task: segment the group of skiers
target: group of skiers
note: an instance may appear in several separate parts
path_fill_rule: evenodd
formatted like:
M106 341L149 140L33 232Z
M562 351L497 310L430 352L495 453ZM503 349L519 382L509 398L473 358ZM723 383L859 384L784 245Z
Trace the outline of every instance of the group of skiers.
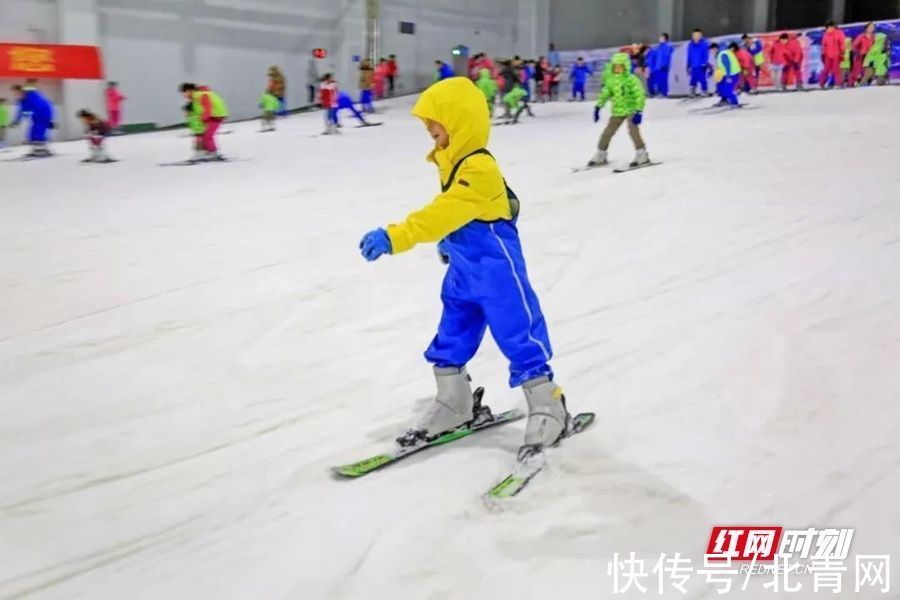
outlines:
M12 89L16 97L17 109L15 117L10 121L5 99L0 97L0 148L5 144L6 127L16 127L26 118L31 121L25 136L26 141L31 148L24 158L38 158L52 155L48 144L49 132L56 128L55 117L55 108L51 99L37 88L37 79L27 79L24 84L14 85ZM104 93L108 118L104 119L86 108L78 110L76 115L83 124L89 148L89 156L82 162L114 162L103 149L103 142L106 137L120 132L122 102L126 99L119 90L116 82L109 81Z
M720 94L732 86L738 91L753 92L758 90L763 71L767 72L776 90L783 91L792 83L799 89L803 88L803 67L805 56L801 33L782 32L767 48L761 39L744 34L739 41L732 41L726 44L711 43L704 37L702 29L695 29L687 46L685 70L690 79L690 94L708 93L708 78L714 76ZM826 26L818 45L823 65L816 82L822 88L829 84L836 87L849 87L876 82L883 85L887 82L890 62L890 42L886 33L877 29L876 23L870 23L855 39L851 39L831 20ZM649 69L648 93L667 96L669 72L673 48L664 33L659 45L648 50L646 62Z
M829 22L821 38L821 59L823 67L818 80L819 87L823 87L829 82L835 86L851 87L855 85L877 83L882 86L887 83L890 64L890 41L885 31L879 31L876 23L869 23L861 34L853 40L833 22Z

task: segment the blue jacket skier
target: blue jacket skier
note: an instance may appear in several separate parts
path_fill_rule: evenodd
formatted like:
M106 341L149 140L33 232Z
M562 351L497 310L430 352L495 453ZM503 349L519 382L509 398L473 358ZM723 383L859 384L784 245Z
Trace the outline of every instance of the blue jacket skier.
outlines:
M669 92L669 76L674 48L670 42L668 33L662 33L660 37L660 42L658 46L654 48L648 59L650 71L648 83L648 89L651 96L658 94L668 98Z
M54 111L52 102L48 98L35 88L30 86L26 87L15 85L13 89L18 99L18 108L16 116L11 125L16 127L24 117L28 116L32 122L26 137L33 148L32 153L38 155L46 155L50 153L46 147L48 130L53 128Z
M691 95L695 95L698 84L704 93L708 93L708 85L707 81L710 68L709 60L710 46L708 42L703 36L703 32L699 29L695 29L692 33L692 38L687 47L687 72L690 77L690 81Z
M455 74L451 66L441 60L436 60L435 64L434 83L438 82L448 78L454 77Z
M363 126L367 126L371 124L366 121L364 117L356 108L353 98L347 92L340 91L337 100L337 107L334 113L334 121L339 127L339 114L341 110L350 110Z
M569 419L561 389L555 384L549 362L552 355L547 326L536 295L529 281L516 224L520 201L507 185L495 159L487 150L491 121L483 95L469 78L456 77L435 84L422 94L411 112L423 121L436 146L427 158L438 167L442 190L430 204L410 214L403 222L368 232L359 244L363 256L370 262L385 254L401 254L418 244L438 242L438 252L448 266L441 292L443 311L437 333L424 355L433 366L437 384L437 397L417 426L399 441L402 445L428 439L472 421L474 401L466 365L474 357L488 328L510 364L509 385L523 387L530 411L523 449L552 445L563 435Z
M573 65L570 72L570 79L572 82L571 100L573 100L578 96L582 101L585 100L585 89L587 80L594 73L589 65L585 64L582 57L578 57L576 61Z

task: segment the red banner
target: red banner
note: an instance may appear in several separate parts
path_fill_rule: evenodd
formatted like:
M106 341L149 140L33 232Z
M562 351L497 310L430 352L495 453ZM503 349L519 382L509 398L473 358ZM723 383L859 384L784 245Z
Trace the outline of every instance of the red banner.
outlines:
M0 77L50 79L104 79L99 48L94 46L22 44L7 43L0 43Z

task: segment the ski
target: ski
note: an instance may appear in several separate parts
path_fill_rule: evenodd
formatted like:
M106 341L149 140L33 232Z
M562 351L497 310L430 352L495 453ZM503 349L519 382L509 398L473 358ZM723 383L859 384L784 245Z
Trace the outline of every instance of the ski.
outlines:
M482 500L488 508L493 508L503 501L520 493L528 484L546 465L546 453L540 449L530 449L525 455L520 457L514 469L510 474L495 485L482 496ZM595 413L581 413L572 418L568 429L562 439L570 437L583 431L595 420Z
M630 166L623 168L617 168L613 169L613 173L625 173L646 168L662 165L664 163L658 162L650 162L642 165L634 166L635 167Z
M212 160L205 159L201 160L187 160L171 162L158 163L158 166L166 167L173 166L193 166L205 164L225 163L242 162L252 160L249 158L222 158L224 159Z
M56 154L36 155L29 154L25 154L20 156L11 158L3 159L3 162L27 162L49 158L57 156Z
M494 415L491 415L489 419L470 426L464 426L444 434L430 441L426 441L412 446L401 446L397 444L390 450L353 463L332 467L332 472L336 475L343 478L358 478L394 463L426 449L450 443L495 426L507 424L523 418L526 414L520 409L515 409ZM475 393L476 397L484 391L480 387Z
M354 127L356 128L362 128L380 126L384 124L383 122L368 122L365 124L361 124Z
M755 107L748 104L728 105L716 105L688 110L689 113L696 114L717 114L734 110L749 110L760 107Z
M572 174L599 169L602 169L609 166L609 163L599 165L590 165L579 167L572 168Z

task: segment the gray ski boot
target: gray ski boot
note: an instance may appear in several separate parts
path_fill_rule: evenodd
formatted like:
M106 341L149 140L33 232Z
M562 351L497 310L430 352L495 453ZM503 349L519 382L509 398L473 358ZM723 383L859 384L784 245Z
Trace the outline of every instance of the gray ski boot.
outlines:
M437 389L436 396L420 419L415 429L412 429L396 440L402 447L432 440L442 434L474 421L477 413L479 417L489 416L489 410L479 404L482 390L478 390L478 399L473 394L469 376L465 368L445 367L434 367Z
M523 388L529 411L525 435L524 444L519 451L520 460L544 448L554 445L563 437L569 424L570 417L565 404L565 398L560 387L545 376L525 382Z
M651 162L646 149L640 149L636 151L635 159L629 164L630 168L634 168L648 165Z
M604 166L608 164L607 151L603 150L598 150L594 156L588 161L587 166L592 167Z

